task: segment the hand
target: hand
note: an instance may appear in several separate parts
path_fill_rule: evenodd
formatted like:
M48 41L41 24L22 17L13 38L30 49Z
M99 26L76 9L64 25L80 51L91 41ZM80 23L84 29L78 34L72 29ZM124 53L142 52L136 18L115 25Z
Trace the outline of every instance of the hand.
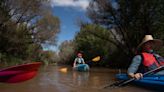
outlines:
M141 73L135 73L137 74L129 73L131 74L127 74L132 78L134 78L138 80L143 77L143 74Z
M76 66L76 63L74 61L73 68L77 67Z
M76 65L74 65L73 68L76 68Z
M143 74L141 73L136 73L135 75L134 73L134 78L138 80L142 78L143 78Z

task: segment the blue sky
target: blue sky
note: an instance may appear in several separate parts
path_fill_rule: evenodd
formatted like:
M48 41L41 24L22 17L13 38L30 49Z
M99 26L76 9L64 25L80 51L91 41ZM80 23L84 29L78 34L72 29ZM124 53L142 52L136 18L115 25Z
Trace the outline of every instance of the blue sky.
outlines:
M61 27L61 31L58 35L58 43L57 41L58 47L63 41L68 40L72 40L74 37L76 33L77 32L79 31L79 27L76 23L78 18L83 19L81 20L87 21L89 20L86 15L86 8L87 8L89 4L89 0L51 0L51 5L53 8L53 14L58 17L59 17L61 24L60 23ZM57 46L51 46L48 48L46 49L53 50L57 50Z

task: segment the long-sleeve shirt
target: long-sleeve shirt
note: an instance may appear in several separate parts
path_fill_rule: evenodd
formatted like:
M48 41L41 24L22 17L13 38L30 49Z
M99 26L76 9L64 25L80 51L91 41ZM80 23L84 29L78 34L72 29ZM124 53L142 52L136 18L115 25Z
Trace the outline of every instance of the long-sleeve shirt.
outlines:
M136 55L132 60L132 62L128 69L127 73L129 74L132 73L136 73L139 68L140 64L141 66L142 60L142 56L140 55ZM164 75L164 70L161 71L155 74L157 74ZM157 54L155 54L153 53L156 58L161 57Z
M141 55L136 55L132 60L132 62L130 66L129 67L127 73L128 71L128 74L132 73L136 73L142 61L142 59Z

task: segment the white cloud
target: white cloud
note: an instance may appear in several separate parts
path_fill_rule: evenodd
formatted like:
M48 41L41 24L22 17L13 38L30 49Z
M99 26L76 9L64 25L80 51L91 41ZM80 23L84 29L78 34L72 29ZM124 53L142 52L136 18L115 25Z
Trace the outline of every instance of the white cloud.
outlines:
M87 6L88 7L90 0L51 0L51 5L54 7L55 6L68 7L72 7L79 8L83 10L86 10Z

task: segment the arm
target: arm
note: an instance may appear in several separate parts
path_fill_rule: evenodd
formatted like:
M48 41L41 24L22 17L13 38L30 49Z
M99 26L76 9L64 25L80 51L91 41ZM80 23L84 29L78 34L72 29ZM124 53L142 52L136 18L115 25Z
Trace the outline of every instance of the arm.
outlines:
M158 61L160 61L164 62L164 58L158 54L154 54L156 53L153 54Z
M142 61L142 57L139 55L138 55L134 57L130 66L128 69L128 71L127 71L129 76L133 78L134 78L138 79L142 77L142 74L140 73L136 73Z
M73 64L73 68L76 67L76 63L77 59L76 57Z

